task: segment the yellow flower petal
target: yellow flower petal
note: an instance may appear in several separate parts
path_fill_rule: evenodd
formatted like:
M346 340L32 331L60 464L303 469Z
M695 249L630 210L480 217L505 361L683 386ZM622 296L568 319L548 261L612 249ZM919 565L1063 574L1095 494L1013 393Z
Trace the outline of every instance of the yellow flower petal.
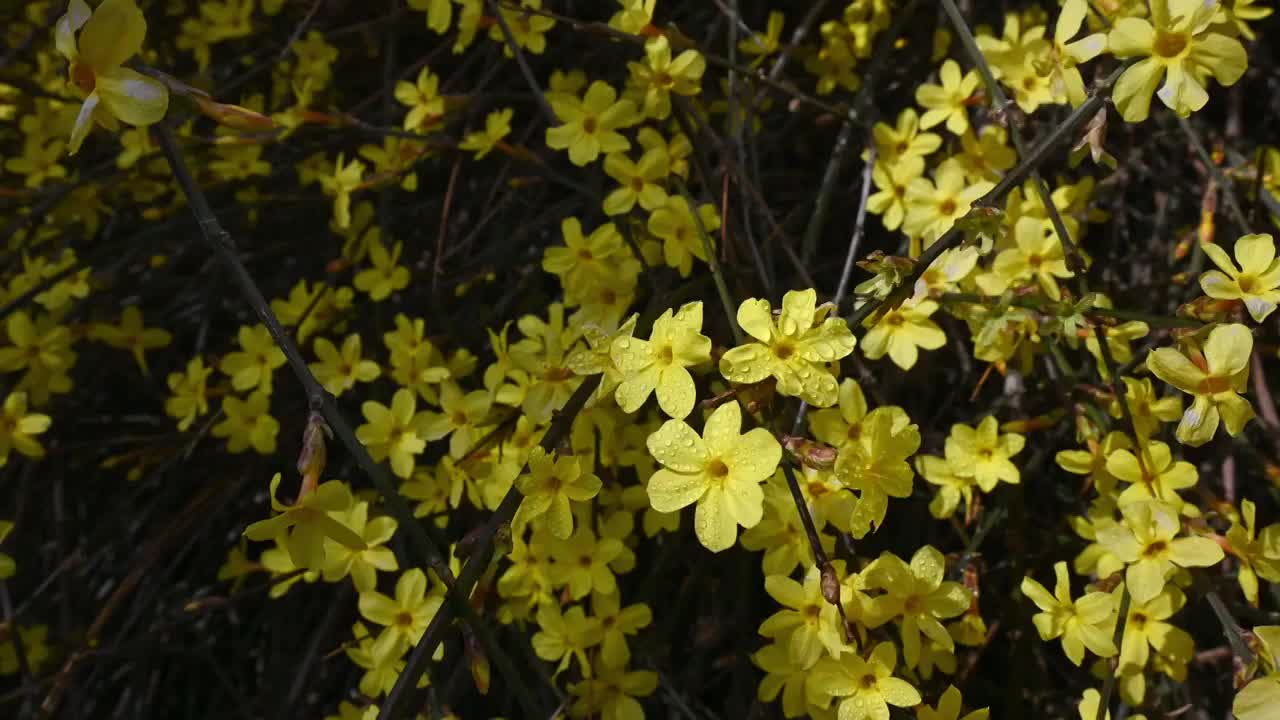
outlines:
M156 123L163 118L167 110L169 100L168 89L156 80L124 67L117 67L97 77L96 93L101 95L103 105L116 117L126 123L136 126L144 126Z

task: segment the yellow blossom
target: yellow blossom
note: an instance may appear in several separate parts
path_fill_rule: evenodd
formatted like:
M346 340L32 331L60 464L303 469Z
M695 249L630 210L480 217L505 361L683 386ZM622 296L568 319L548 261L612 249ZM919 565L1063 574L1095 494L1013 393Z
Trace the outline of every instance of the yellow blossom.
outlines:
M1220 562L1224 556L1222 548L1213 540L1203 537L1175 537L1182 528L1175 509L1158 501L1143 501L1121 505L1124 523L1098 530L1099 543L1127 565L1125 579L1134 602L1144 603L1157 596L1165 588L1166 576L1177 567L1207 567Z
M170 373L167 378L168 387L173 394L165 402L165 412L178 421L178 430L185 432L197 418L208 412L207 388L207 379L214 369L204 366L203 359L198 356L188 361L185 372Z
M51 419L48 415L27 412L27 394L23 392L10 392L5 397L0 418L0 467L7 464L11 448L30 458L39 458L44 456L45 450L34 436L44 433L51 426Z
M583 166L595 160L602 153L607 154L629 150L630 142L616 130L637 124L642 118L636 107L629 99L617 99L617 92L607 83L597 80L590 85L582 99L572 95L552 98L550 102L557 116L564 124L546 130L546 142L549 148L568 151L570 160L574 165Z
M856 654L847 654L838 659L823 659L812 671L806 684L816 691L832 697L840 697L838 713L840 720L884 720L890 716L888 706L909 707L919 704L922 699L916 688L905 680L892 676L898 654L890 641L877 644L866 659Z
M1224 422L1228 433L1234 437L1242 431L1246 423L1254 417L1254 411L1248 400L1239 395L1247 389L1249 367L1254 339L1246 326L1236 324L1214 326L1204 345L1203 352L1190 357L1172 348L1157 348L1147 358L1147 367L1160 379L1193 396L1193 402L1185 411L1176 433L1177 439L1187 445L1198 446L1208 442L1215 434L1220 421Z
M720 359L720 369L723 376L734 383L745 384L760 382L771 375L777 382L777 390L784 395L795 396L816 407L828 407L835 404L838 396L837 381L825 365L851 354L856 342L845 321L838 317L828 317L831 306L816 307L816 293L812 288L801 291L788 291L784 296L780 315L775 321L769 301L762 299L750 299L743 302L737 312L737 322L756 342L729 349Z
M517 533L531 520L545 516L547 526L552 536L563 540L569 538L573 531L573 517L570 501L587 502L600 492L601 480L593 474L583 473L577 457L571 456L555 457L546 453L541 447L534 447L528 459L528 473L522 475L514 482L524 497L511 524Z
M268 329L262 324L251 326L241 326L238 332L238 341L242 350L226 354L219 364L219 369L231 378L233 388L238 391L243 391L259 389L266 395L270 395L272 391L272 376L275 369L283 365L286 361L283 351L277 346Z
M1151 20L1137 17L1123 17L1116 20L1108 36L1109 49L1118 58L1143 57L1137 63L1125 70L1115 85L1112 95L1121 116L1128 122L1141 122L1147 118L1153 93L1168 107L1184 118L1208 103L1207 78L1212 75L1223 86L1233 85L1244 73L1247 63L1246 51L1239 41L1215 31L1211 27L1219 7L1218 0L1151 0ZM1155 92L1162 79L1165 83Z
M164 118L169 98L167 88L159 81L123 66L124 62L140 52L147 30L145 18L133 0L105 0L93 10L84 0L71 0L67 11L55 24L54 32L57 51L69 60L69 80L85 97L71 134L68 151L75 155L94 122L111 131L118 130L120 121L133 126L149 126Z
M659 35L647 41L645 47L646 63L628 63L632 82L643 92L642 109L647 117L659 120L667 118L671 111L671 93L689 97L700 92L700 81L707 63L700 53L692 49L685 50L673 59L669 41L665 35Z
M329 538L350 548L359 550L366 547L362 538L343 523L332 517L329 513L345 513L352 506L352 496L347 485L340 481L329 481L319 485L291 505L282 504L276 497L281 478L280 473L275 473L270 484L271 507L278 515L251 524L244 531L244 536L251 540L270 540L289 532L285 545L293 561L298 567L318 571L323 569L327 555L324 540Z
M962 76L959 64L949 59L943 63L939 73L941 85L923 84L916 89L916 100L926 111L920 121L920 127L925 130L945 122L947 130L956 135L962 135L969 127L968 110L968 100L976 91L980 81L977 72L972 70Z
M1108 624L1116 612L1112 596L1103 592L1088 593L1076 600L1072 600L1066 562L1057 562L1054 566L1056 585L1052 595L1039 583L1028 576L1022 580L1021 591L1042 610L1031 618L1041 638L1045 641L1060 637L1063 649L1071 661L1078 666L1083 660L1085 647L1101 657L1111 657L1117 653Z
M693 379L687 368L710 361L711 340L701 333L703 308L701 302L687 303L674 313L668 308L655 322L648 341L632 337L617 337L610 346L610 356L622 378L615 392L615 399L623 412L634 413L655 390L659 406L669 417L683 419L692 411L697 396Z
M994 416L988 416L981 421L976 429L963 424L954 424L945 445L945 454L948 463L956 474L965 477L973 477L984 492L991 492L1001 480L1015 485L1020 482L1020 473L1010 458L1020 452L1025 444L1025 437L1016 433L999 434L998 423Z
M946 334L928 317L939 308L936 302L929 300L907 302L885 313L862 339L863 354L870 359L877 359L887 354L896 366L904 370L909 370L916 364L919 349L934 350L946 345Z
M1273 312L1280 301L1280 259L1276 259L1275 244L1270 234L1254 234L1243 236L1237 240L1234 249L1239 268L1219 245L1208 243L1200 246L1219 269L1206 271L1200 278L1200 284L1207 296L1217 299L1242 301L1253 319L1260 324Z
M741 413L737 402L729 402L715 409L707 419L702 438L682 420L669 420L648 438L647 445L652 456L664 466L649 481L647 491L653 508L660 512L673 512L696 502L695 531L700 542L715 553L731 547L736 540L738 524L749 529L760 521L763 511L763 494L759 484L773 474L781 458L781 445L767 430L758 427L740 435Z

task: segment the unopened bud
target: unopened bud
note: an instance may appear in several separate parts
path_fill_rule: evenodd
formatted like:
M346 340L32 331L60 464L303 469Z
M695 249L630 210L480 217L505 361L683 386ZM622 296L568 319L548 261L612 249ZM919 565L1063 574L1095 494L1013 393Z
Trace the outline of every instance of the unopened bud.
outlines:
M841 587L839 578L834 568L830 563L826 563L821 568L821 589L824 599L832 605L839 606L841 602Z

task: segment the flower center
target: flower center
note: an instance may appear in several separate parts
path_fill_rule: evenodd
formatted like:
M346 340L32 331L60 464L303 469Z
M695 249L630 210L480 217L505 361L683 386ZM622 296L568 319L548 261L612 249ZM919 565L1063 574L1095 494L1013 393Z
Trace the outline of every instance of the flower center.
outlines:
M1256 294L1260 288L1260 284L1255 276L1248 274L1242 274L1235 278L1242 294Z
M940 214L947 216L954 215L958 207L953 199L948 198L939 207Z
M1188 36L1184 33L1174 33L1158 30L1156 36L1153 46L1154 53L1160 57L1169 58L1173 58L1178 56L1188 47Z
M1157 540L1146 547L1143 552L1144 556L1153 558L1162 555L1166 550L1168 546L1168 542L1161 540Z
M773 352L776 357L781 360L787 360L794 354L795 349L792 345L785 343L780 343L773 346Z
M410 627L413 625L413 618L412 614L406 611L402 611L396 615L395 621L397 626Z
M77 63L72 69L71 73L72 81L79 89L86 93L92 93L96 86L96 77L91 68L83 64Z
M582 126L585 133L589 134L593 134L597 131L598 127L597 119L593 116L586 116L582 122Z
M711 461L707 467L707 473L715 478L725 478L729 473L729 469L723 461L717 458Z

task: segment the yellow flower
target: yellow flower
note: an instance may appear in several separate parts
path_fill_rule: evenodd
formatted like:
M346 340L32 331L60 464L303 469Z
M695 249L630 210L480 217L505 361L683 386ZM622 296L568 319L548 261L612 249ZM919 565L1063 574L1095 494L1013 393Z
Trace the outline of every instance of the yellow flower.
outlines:
M362 404L362 412L367 422L357 427L356 436L368 449L373 458L377 461L389 458L393 472L400 478L408 478L413 472L416 456L425 449L423 426L430 418L429 410L415 413L417 399L414 392L406 388L400 388L395 392L390 407L374 401L367 401Z
M919 448L921 439L918 428L900 407L881 407L873 410L862 421L857 439L841 448L834 469L836 478L846 487L861 493L849 519L849 531L856 539L881 526L887 511L889 497L903 498L911 496L913 472L907 461Z
M954 650L954 641L940 621L957 616L969 608L973 598L961 583L944 581L946 562L941 552L926 544L914 553L909 565L892 553L883 553L863 571L862 576L866 588L884 590L884 594L871 598L870 613L880 621L900 617L904 658L907 668L914 668L920 659L921 647L921 634L948 651Z
M698 207L698 218L694 217L687 200L682 196L669 196L665 204L653 211L648 218L647 227L650 233L663 241L663 261L669 266L678 270L682 277L689 277L694 257L708 263L706 244L714 251L715 245L709 235L705 246L702 230L709 234L720 228L720 218L712 204L704 203Z
M956 475L945 458L931 455L922 455L917 457L915 463L916 471L929 483L938 486L934 497L929 506L930 513L934 517L940 519L950 518L958 508L962 499L965 506L965 514L968 518L973 502L973 492L976 482L972 477L964 477Z
M759 382L771 376L777 381L777 390L784 395L795 396L816 407L829 407L836 403L838 395L837 382L825 365L851 354L856 342L845 321L837 317L826 317L832 308L829 304L817 309L815 290L788 291L784 296L780 315L775 321L769 301L762 299L750 299L743 302L737 311L737 322L752 337L759 341L730 349L720 359L720 369L723 376L733 383L746 384Z
M1150 500L1159 500L1179 509L1183 502L1177 491L1196 486L1198 474L1194 465L1185 461L1174 461L1167 444L1157 441L1150 441L1146 445L1141 464L1133 452L1125 448L1114 450L1106 459L1106 470L1117 479L1131 484L1115 500L1121 506L1134 502Z
M511 121L514 111L510 108L504 108L490 112L486 117L485 129L467 134L459 144L459 149L472 151L476 160L480 160L495 148L511 131Z
M907 302L885 313L862 339L863 354L870 359L879 359L887 353L896 366L904 370L909 370L917 363L919 348L934 350L946 345L946 334L928 317L939 308L936 302L929 300Z
M1104 592L1090 592L1076 600L1072 600L1066 562L1057 562L1054 566L1056 585L1052 595L1039 583L1028 576L1021 581L1021 592L1035 603L1042 611L1033 616L1032 620L1041 638L1046 641L1061 637L1062 646L1068 658L1077 666L1081 665L1086 647L1100 657L1111 657L1117 653L1109 626L1116 612L1113 596Z
M617 0L622 9L616 12L609 21L609 26L626 33L636 35L640 34L642 30L651 23L657 0Z
M1217 543L1206 537L1175 537L1182 528L1175 509L1156 500L1123 504L1120 509L1124 519L1122 523L1097 531L1100 544L1126 564L1125 582L1134 601L1144 603L1157 596L1165 588L1166 576L1177 567L1205 567L1214 565L1224 559L1224 552Z
M653 619L651 607L644 603L636 603L623 608L621 604L621 594L615 593L592 593L593 616L599 619L604 630L601 645L601 656L602 664L611 667L620 668L625 666L631 657L625 636L638 634L641 629L650 625Z
M579 219L571 216L561 219L561 230L565 246L548 246L543 254L542 269L558 276L565 291L567 303L579 304L582 299L581 295L594 286L615 284L612 261L616 257L629 254L615 225L611 222L600 225L584 236Z
M986 708L971 711L961 718L962 706L962 694L954 685L949 685L940 697L935 709L923 703L916 708L916 720L988 720L990 711Z
M923 177L916 177L907 184L904 201L906 214L903 223L903 229L909 236L923 240L922 246L912 242L911 256L915 257L951 228L957 221L968 213L973 203L987 193L994 185L986 180L969 183L962 163L956 158L949 158L938 165L933 182Z
M131 351L143 374L149 374L145 356L146 350L164 347L170 343L172 335L161 328L144 328L142 314L137 306L129 306L123 311L119 326L105 325L94 326L94 337L110 346Z
M344 340L340 350L327 338L317 338L313 346L319 361L308 366L327 391L337 396L353 388L356 382L369 382L375 379L381 374L381 370L376 362L362 358L361 336L353 333Z
M225 419L212 427L213 437L228 438L228 451L232 453L240 453L252 446L256 452L265 456L275 453L279 423L269 412L270 395L261 390L251 393L245 400L232 396L225 397L222 408Z
M633 161L624 153L611 153L605 157L604 171L620 185L604 199L603 208L606 215L616 215L629 212L637 203L645 210L653 211L667 203L667 193L659 183L669 175L668 159L664 148L656 148L645 151L638 162Z
M439 77L433 73L429 67L424 66L420 71L415 82L400 81L395 85L394 94L397 101L410 108L403 121L403 128L407 131L420 131L428 128L437 122L444 114L444 98L438 95Z
M702 438L683 420L669 420L647 439L647 446L651 455L664 466L649 479L647 490L652 507L659 512L673 512L696 502L695 531L700 542L715 553L731 547L736 540L738 524L748 528L755 526L763 515L763 493L759 484L774 473L781 458L781 446L768 430L759 427L740 435L741 413L737 402L729 402L716 409L707 419Z
M205 367L202 358L198 356L189 360L185 372L170 373L167 378L167 383L173 395L165 400L165 412L178 421L178 430L185 432L197 418L208 412L207 388L207 379L214 369Z
M768 57L779 51L785 16L783 12L774 10L769 13L766 23L766 33L752 33L752 37L739 41L738 50L744 54L756 56L752 61L751 67L755 67Z
M1186 599L1184 593L1176 587L1169 586L1154 598L1145 602L1131 602L1121 644L1118 673L1125 675L1140 672L1146 667L1153 648L1163 658L1191 658L1195 651L1194 639L1185 631L1166 621L1184 606Z
M1001 480L1015 485L1020 482L1020 472L1009 459L1020 452L1025 444L1025 437L1016 433L999 434L998 423L994 416L988 416L981 421L976 429L959 423L952 426L950 434L945 443L945 453L947 461L957 475L964 477L973 477L984 492L991 492Z
M23 392L10 392L5 398L0 416L0 468L7 464L11 448L25 456L35 458L43 457L45 453L43 446L33 437L43 433L51 426L51 419L48 415L27 412L27 394Z
M1210 243L1200 245L1206 254L1220 270L1209 270L1201 275L1200 284L1206 295L1215 299L1232 300L1241 300L1255 321L1261 323L1274 311L1280 299L1280 259L1276 258L1275 245L1271 235L1267 234L1242 235L1237 241L1234 249L1239 268L1219 245Z
M1280 582L1280 524L1273 524L1263 529L1260 537L1256 537L1256 505L1250 500L1246 499L1241 502L1240 519L1234 519L1226 535L1229 550L1239 563L1237 579L1248 602L1256 608L1258 604L1258 577L1273 583Z
M498 6L516 45L535 55L541 54L545 50L546 44L545 33L554 27L556 20L545 15L528 12L519 7ZM503 45L504 55L508 58L515 57L501 28L495 21L490 28L489 36L493 41ZM521 0L520 5L535 10L541 8L541 0Z
M628 63L632 81L643 93L642 110L647 117L659 120L667 118L671 111L670 94L690 96L700 93L700 81L707 63L700 53L692 49L685 50L673 59L669 42L665 35L660 35L647 41L645 47L646 63Z
M787 647L788 660L797 666L809 668L825 655L836 659L849 648L844 641L843 619L837 607L825 599L821 587L821 574L816 566L809 566L802 584L784 575L768 575L765 579L765 589L772 598L785 608L774 613L760 625L759 634ZM850 592L842 587L842 594L848 599Z
M923 177L925 166L924 160L917 156L907 156L890 163L879 161L874 165L872 178L877 191L868 197L868 212L882 216L881 221L886 229L892 231L902 226L906 213L905 200L908 186L915 180Z
M119 129L119 120L134 126L150 126L164 117L169 99L167 88L158 81L121 65L140 51L147 29L145 18L133 0L105 0L94 10L83 0L71 0L67 12L57 20L54 31L56 48L70 63L69 76L71 83L86 96L72 130L68 150L75 155L95 121L112 132Z
M923 84L916 89L916 100L926 111L920 121L920 128L928 129L945 122L947 130L958 136L963 134L970 126L967 112L968 100L977 90L980 80L978 75L973 69L962 77L959 65L953 60L948 59L943 64L940 70L941 85Z
M556 115L564 124L546 129L546 142L549 148L560 150L568 150L570 161L577 166L583 166L595 160L602 153L607 154L629 150L630 142L616 130L641 122L642 117L633 103L626 99L619 100L613 87L602 81L593 81L582 100L574 96L552 97L550 102Z
M654 321L649 340L630 337L617 337L610 346L610 357L623 378L614 393L618 405L625 413L635 413L655 389L659 406L669 417L683 419L692 411L697 396L693 378L686 368L710 361L711 340L700 332L703 318L701 301L683 305L675 314L670 308Z
M1051 88L1056 98L1065 98L1074 108L1086 101L1083 79L1077 65L1090 61L1107 49L1107 37L1101 33L1093 33L1074 41L1070 39L1078 34L1086 19L1089 10L1087 0L1066 0L1056 22L1052 43L1050 68Z
M334 197L334 219L339 229L346 229L351 224L350 203L350 194L362 186L365 164L356 157L348 164L344 162L344 155L339 154L332 174L322 175L318 178L325 193Z
M585 502L598 495L601 487L601 480L593 474L582 472L578 458L573 456L556 457L547 453L540 447L534 447L528 459L529 472L518 477L515 482L523 497L512 523L513 531L520 532L530 520L544 516L551 535L562 540L570 538L574 524L570 501Z
M914 109L906 108L899 114L896 125L892 127L885 122L877 122L873 128L873 139L876 146L878 160L894 166L901 160L914 157L923 158L938 150L942 143L942 139L938 134L920 131L920 117Z
M262 324L251 326L241 326L238 332L238 342L243 350L227 354L219 364L219 369L231 378L233 388L238 391L243 391L259 389L266 395L270 395L272 390L272 377L274 369L283 365L286 361L283 351L277 346L268 329Z
M326 538L326 560L322 575L326 582L336 582L349 574L357 592L361 593L375 589L377 570L393 571L398 569L398 563L393 551L385 545L393 536L398 525L394 518L383 516L368 518L369 502L361 501L353 504L349 510L334 514L334 519L362 538L365 548L351 548L331 538Z
M922 698L914 686L892 674L897 661L896 650L891 642L882 642L875 646L867 659L855 654L847 654L838 659L823 659L812 671L806 684L822 694L841 698L838 710L839 720L884 720L890 716L888 706L909 707L919 704Z
M279 514L265 520L258 521L248 526L243 533L249 540L266 541L289 533L284 543L296 567L317 571L323 570L326 559L325 539L329 538L349 548L363 550L367 546L360 536L329 513L346 513L352 505L352 495L346 483L334 480L323 483L291 505L286 505L277 500L277 492L281 479L280 473L276 473L270 483L271 508Z
M367 293L372 301L379 302L386 299L394 292L404 289L409 284L410 274L407 268L398 264L403 245L397 241L390 251L379 241L375 240L369 244L370 261L373 267L362 270L355 275L353 283L357 290Z
M364 591L359 594L358 607L361 615L370 621L384 626L383 632L379 635L372 648L373 659L381 660L399 657L406 648L417 644L432 619L443 603L443 599L436 591L429 592L426 574L420 568L413 568L402 573L396 584L394 598L372 590Z
M1157 399L1150 378L1137 379L1126 376L1121 378L1126 386L1126 393L1122 401L1127 403L1137 435L1141 438L1149 438L1165 422L1171 422L1182 417L1183 411L1180 397L1173 395ZM1124 414L1120 399L1113 399L1108 409L1113 418L1122 419ZM1113 355L1118 355L1113 348ZM1117 357L1116 362L1122 362Z
M1193 402L1184 413L1176 433L1177 440L1187 445L1200 446L1212 439L1221 421L1225 422L1227 432L1233 437L1240 433L1247 422L1255 416L1250 402L1239 394L1246 390L1253 339L1247 327L1237 324L1215 326L1210 332L1202 353L1196 353L1193 359L1172 348L1157 348L1147 358L1147 368L1160 379L1193 396Z
M1151 18L1125 17L1116 20L1108 36L1109 49L1117 58L1144 57L1123 73L1115 85L1112 95L1121 116L1128 122L1139 122L1147 119L1153 92L1168 107L1183 117L1202 108L1209 101L1205 83L1211 74L1224 86L1233 85L1243 74L1247 65L1246 51L1239 41L1210 29L1219 8L1218 0L1151 0ZM1156 88L1163 78L1164 83L1157 93Z
M1039 219L1024 216L1017 220L1014 231L1015 247L1004 250L999 253L993 266L993 271L1000 281L982 287L989 294L998 294L1011 284L1026 281L1035 281L1050 299L1057 301L1062 297L1056 278L1068 278L1074 275L1066 266L1063 248L1054 230L1046 228Z
M651 671L626 669L625 665L611 665L603 654L596 660L596 668L592 674L585 674L582 681L568 684L569 693L576 697L570 708L570 717L578 718L597 717L633 720L644 717L644 708L636 698L650 696L658 688L658 673ZM654 0L627 0L638 3L647 1L651 8Z
M585 652L601 642L603 638L602 626L599 619L586 616L582 606L575 605L562 615L557 604L553 602L541 605L535 617L540 630L533 635L531 643L538 657L549 662L559 662L553 676L569 668L572 661L576 660L584 678L590 678L592 667Z
M448 32L452 17L452 2L448 0L409 0L408 4L414 10L425 13L426 26L437 34L444 34Z
M54 321L51 315L38 315L35 321L22 309L10 314L5 325L11 346L0 348L0 371L9 372L26 369L26 371L15 389L27 391L33 404L39 406L47 402L51 393L67 393L73 385L67 372L74 366L77 356L70 348L74 339L69 328Z

